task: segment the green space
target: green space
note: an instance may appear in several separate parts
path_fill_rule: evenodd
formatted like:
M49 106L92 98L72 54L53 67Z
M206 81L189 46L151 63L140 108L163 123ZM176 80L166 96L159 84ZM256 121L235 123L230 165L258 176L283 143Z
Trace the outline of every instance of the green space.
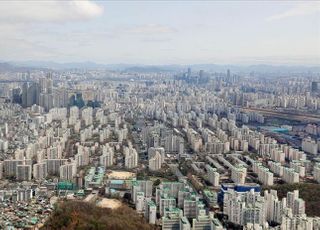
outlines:
M152 225L150 225L140 216L132 209L128 207L123 205L122 207L116 209L112 209L97 207L96 205L80 201L65 201L56 205L56 206L52 214L44 226L43 229L59 230L63 229L74 230L97 229L96 230L104 229L113 230L151 230L156 228Z

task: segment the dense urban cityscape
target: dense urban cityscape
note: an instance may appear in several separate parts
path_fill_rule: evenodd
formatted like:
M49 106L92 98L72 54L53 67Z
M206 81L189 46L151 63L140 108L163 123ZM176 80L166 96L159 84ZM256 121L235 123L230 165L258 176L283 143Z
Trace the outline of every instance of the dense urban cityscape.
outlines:
M9 230L279 230L320 230L320 2L311 0L297 1L229 1L209 0L167 1L49 0L43 1L1 0L0 8L0 229Z
M301 198L298 188L280 196L274 186L318 184L320 180L320 160L318 156L320 149L320 76L317 72L279 77L272 74L237 74L228 69L225 73L194 71L190 68L183 71L145 72L98 70L76 70L54 71L32 68L25 72L23 68L2 69L0 88L1 97L0 172L1 186L0 190L1 210L0 225L4 228L20 228L41 227L53 212L55 203L65 200L80 200L104 207L115 208L123 203L132 207L149 223L164 229L223 229L227 228L260 229L320 229L319 211Z

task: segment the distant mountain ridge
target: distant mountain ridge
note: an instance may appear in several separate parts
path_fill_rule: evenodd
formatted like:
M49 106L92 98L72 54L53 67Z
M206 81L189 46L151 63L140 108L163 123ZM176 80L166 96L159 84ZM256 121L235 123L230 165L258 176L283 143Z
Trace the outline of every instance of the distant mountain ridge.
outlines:
M0 71L3 72L26 72L35 68L32 67L24 66L18 66L5 62L0 62Z
M264 64L258 65L230 65L208 64L179 65L154 65L132 64L100 64L93 62L79 62L61 63L49 61L24 61L20 62L10 62L0 63L0 70L4 69L25 68L41 68L58 70L71 69L105 69L117 71L132 72L175 72L186 71L186 69L190 67L193 71L197 71L202 70L213 72L226 72L228 68L233 72L239 72L248 73L252 72L269 73L290 73L309 72L320 72L320 66L305 66L291 65L293 66L285 65L268 65Z

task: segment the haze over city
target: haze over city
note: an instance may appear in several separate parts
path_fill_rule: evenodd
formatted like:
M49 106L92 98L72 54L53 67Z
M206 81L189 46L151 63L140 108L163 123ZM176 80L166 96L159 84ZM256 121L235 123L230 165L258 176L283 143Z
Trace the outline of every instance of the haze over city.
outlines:
M120 63L135 64L151 64L155 65L170 64L206 64L210 63L221 64L281 64L318 65L320 58L320 25L319 21L320 3L316 1L281 1L277 2L241 1L138 1L8 1L2 1L0 6L1 52L0 60L7 61L36 61L77 62L89 61L104 64L116 64Z
M86 0L58 1L4 1L0 2L0 229L10 230L25 229L58 230L65 229L128 230L320 230L320 1L90 1Z

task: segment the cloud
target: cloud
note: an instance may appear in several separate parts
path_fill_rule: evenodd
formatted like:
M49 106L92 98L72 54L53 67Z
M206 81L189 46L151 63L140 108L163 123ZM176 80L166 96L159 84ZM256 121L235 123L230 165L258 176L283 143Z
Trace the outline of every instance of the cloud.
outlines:
M156 43L169 42L173 40L172 38L162 38L148 37L150 38L145 38L140 41L145 42L149 42L153 43L154 42Z
M89 40L89 35L83 31L78 33L73 33L69 31L73 28L72 22L83 21L92 19L101 15L104 11L103 7L96 3L89 1L58 1L0 1L0 41L1 58L9 59L34 58L47 58L60 57L68 55L69 51L73 51L75 46L79 47L79 42L84 43ZM71 28L65 32L62 28ZM71 25L66 25L69 21ZM58 26L52 25L57 23Z
M26 39L20 38L11 38L9 39L2 40L0 48L1 48L1 53L2 57L6 57L7 60L18 60L31 59L35 57L38 59L45 59L54 57L58 57L62 55L67 56L66 52L62 53L56 49L51 49L53 48L48 47L44 44L39 44L38 42L34 42ZM23 53L23 57L21 57L22 52ZM14 50L15 52L12 51Z
M148 24L144 25L136 26L128 30L127 32L135 34L142 34L146 35L159 34L166 34L176 32L176 30L170 27L164 25L152 24Z
M294 6L290 9L282 13L273 15L265 19L268 21L271 21L278 20L290 17L299 16L309 15L314 14L318 12L320 12L320 2L307 2L309 3L304 2L306 3L301 3Z
M9 23L49 23L61 23L70 21L87 20L99 16L103 14L103 7L93 2L87 0L77 1L56 1L6 1L0 2L0 24Z

